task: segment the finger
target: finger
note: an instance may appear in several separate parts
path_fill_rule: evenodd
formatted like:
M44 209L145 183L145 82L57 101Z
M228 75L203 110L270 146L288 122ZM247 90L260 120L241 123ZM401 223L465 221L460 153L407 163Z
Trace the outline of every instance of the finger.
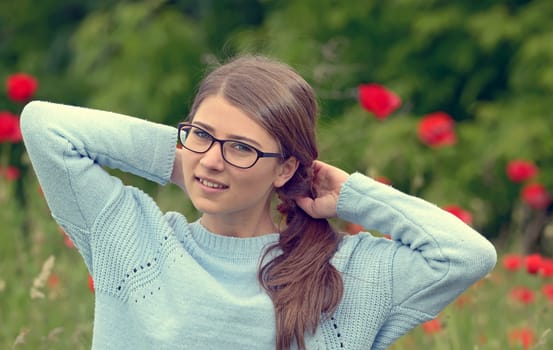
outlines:
M318 160L314 160L313 163L313 170L315 175L319 173L324 167L326 164L323 162Z
M321 182L320 176L321 178L321 170L325 169L324 168L325 163L321 162L322 161L315 160L313 163L313 182L316 186L317 185Z
M296 204L309 215L313 217L314 217L314 213L313 209L314 201L312 198L306 197L299 197L295 199Z
M296 204L305 211L307 208L311 208L313 204L314 200L312 198L306 197L299 197L295 199Z

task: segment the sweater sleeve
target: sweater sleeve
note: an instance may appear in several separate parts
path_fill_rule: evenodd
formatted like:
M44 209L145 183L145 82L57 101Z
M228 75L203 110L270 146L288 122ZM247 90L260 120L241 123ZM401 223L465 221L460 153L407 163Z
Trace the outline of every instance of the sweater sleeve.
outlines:
M108 202L122 190L123 185L119 179L110 175L103 167L114 168L137 175L161 184L167 184L172 170L176 141L176 132L175 128L115 113L85 108L38 101L33 101L26 105L21 115L21 128L26 148L52 214L56 220L85 233L89 231L95 219Z
M390 261L384 261L380 263L391 263L392 283L391 297L392 301L391 309L392 315L399 310L415 311L423 318L435 317L439 312L467 288L492 270L496 262L496 251L492 244L484 237L453 215L426 201L409 195L357 173L352 175L342 188L337 205L338 214L341 218L359 224L368 229L373 229L391 236L393 248ZM363 254L363 249L356 249L357 254Z

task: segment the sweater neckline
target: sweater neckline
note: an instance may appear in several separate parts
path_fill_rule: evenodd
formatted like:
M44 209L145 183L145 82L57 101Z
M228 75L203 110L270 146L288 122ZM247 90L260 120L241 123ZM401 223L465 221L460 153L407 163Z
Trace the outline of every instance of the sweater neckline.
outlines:
M199 219L192 223L192 236L201 249L219 257L231 257L235 259L246 259L253 258L257 260L266 247L279 241L279 233L272 233L260 236L244 238L225 236L211 232L204 227Z

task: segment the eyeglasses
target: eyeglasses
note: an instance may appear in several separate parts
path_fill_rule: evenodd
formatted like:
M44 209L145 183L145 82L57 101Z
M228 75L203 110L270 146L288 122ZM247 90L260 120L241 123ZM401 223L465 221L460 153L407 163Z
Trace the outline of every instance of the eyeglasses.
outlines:
M244 142L233 140L225 140L217 139L208 132L197 126L187 123L180 123L178 126L178 141L186 149L195 153L206 153L217 141L221 146L221 154L223 159L229 164L238 168L245 169L250 168L255 165L259 158L271 157L274 158L283 158L283 155L279 153L269 153L263 152L256 148Z

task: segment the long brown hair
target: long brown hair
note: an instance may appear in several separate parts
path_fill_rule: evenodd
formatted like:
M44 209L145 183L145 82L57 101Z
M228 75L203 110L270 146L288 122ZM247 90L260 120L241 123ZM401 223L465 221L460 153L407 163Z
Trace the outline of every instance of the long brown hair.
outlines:
M276 350L289 349L295 340L300 349L305 349L305 333L315 331L322 317L333 312L342 298L343 286L341 276L330 262L337 248L340 237L326 219L313 219L297 206L294 199L300 196L314 197L312 164L318 155L315 134L316 130L317 104L314 92L307 82L291 68L283 63L259 56L242 56L220 66L207 75L201 83L188 117L192 119L199 106L206 97L216 95L222 96L230 103L239 108L268 131L278 142L285 157L295 156L299 163L297 171L287 183L276 191L281 201L279 209L286 217L286 226L280 233L280 240L266 251L262 261L269 256L276 256L265 264L261 264L258 274L259 281L273 301L276 321Z

